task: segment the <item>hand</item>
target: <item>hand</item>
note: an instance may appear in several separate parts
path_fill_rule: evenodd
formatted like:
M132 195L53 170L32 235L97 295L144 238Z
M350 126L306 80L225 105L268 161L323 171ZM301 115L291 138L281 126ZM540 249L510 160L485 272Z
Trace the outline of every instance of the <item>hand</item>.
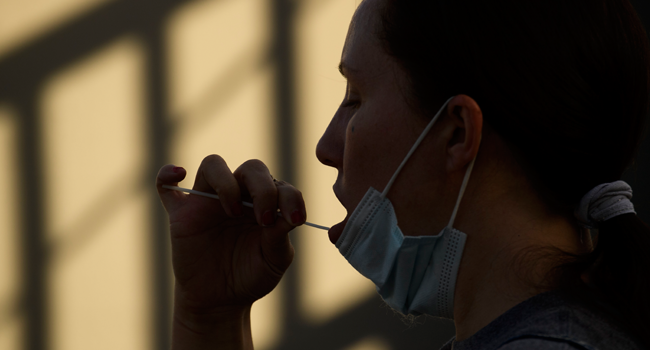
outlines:
M205 157L200 167L193 190L218 194L221 200L192 195L162 188L162 185L175 185L186 176L186 170L169 165L162 167L157 178L158 193L169 216L172 246L172 260L176 283L175 302L192 313L202 314L239 307L245 308L274 289L293 259L294 252L287 232L306 221L306 212L301 193L291 185L273 180L268 169L261 161L253 160L244 163L233 174L222 158L216 155ZM253 210L241 206L242 194L255 204ZM278 206L282 213L281 217L277 217Z

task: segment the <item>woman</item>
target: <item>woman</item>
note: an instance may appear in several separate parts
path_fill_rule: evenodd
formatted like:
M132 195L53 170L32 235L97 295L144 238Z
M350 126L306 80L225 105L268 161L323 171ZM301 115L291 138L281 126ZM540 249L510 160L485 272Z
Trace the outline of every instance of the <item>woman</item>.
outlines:
M454 318L457 335L443 349L639 349L650 347L650 275L650 229L634 214L629 186L618 179L631 163L640 141L650 93L650 53L645 33L628 0L460 1L364 0L354 15L343 51L340 69L348 81L345 98L316 148L319 161L338 170L334 191L349 215L329 231L330 239L356 269L374 282L385 301L399 312ZM300 192L289 184L274 179L261 161L248 161L231 172L223 159L215 155L204 158L193 189L218 194L221 202L164 189L161 185L175 185L186 176L183 168L164 166L156 179L159 193L170 218L175 278L174 347L252 349L249 316L252 303L272 291L291 262L294 253L287 234L294 227L304 223L307 215ZM253 198L253 214L242 210L241 197Z

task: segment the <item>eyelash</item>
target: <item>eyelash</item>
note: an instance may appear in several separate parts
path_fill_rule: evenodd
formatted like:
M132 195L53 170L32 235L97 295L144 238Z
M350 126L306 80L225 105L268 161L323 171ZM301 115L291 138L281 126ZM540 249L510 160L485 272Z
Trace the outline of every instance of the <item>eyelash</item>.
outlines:
M342 106L349 108L358 108L360 105L361 104L360 101L348 101Z

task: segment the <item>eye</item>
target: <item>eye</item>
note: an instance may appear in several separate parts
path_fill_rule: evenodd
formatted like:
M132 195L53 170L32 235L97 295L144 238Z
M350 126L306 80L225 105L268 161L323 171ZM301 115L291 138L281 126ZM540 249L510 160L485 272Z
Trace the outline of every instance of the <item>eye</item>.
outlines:
M361 103L361 102L357 100L348 100L344 102L343 107L355 109L359 107Z

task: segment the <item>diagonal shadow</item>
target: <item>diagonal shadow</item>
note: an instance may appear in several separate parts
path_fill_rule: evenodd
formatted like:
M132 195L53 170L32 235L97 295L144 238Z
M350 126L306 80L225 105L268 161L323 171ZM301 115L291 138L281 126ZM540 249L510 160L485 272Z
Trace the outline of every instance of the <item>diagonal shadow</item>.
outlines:
M12 83L10 84L0 84L0 95L31 94L37 93L39 85L51 75L91 52L98 50L107 43L137 28L137 1L112 1L99 6L80 17L74 19L54 29L9 53L0 59L0 81Z
M114 0L100 5L81 16L67 22L22 46L0 57L0 83L0 97L29 94L37 92L36 88L46 79L54 73L77 61L82 57L100 49L108 43L131 32L136 34L150 32L152 24L157 26L153 30L157 33L164 33L164 21L167 15L180 5L197 0Z
M24 310L23 299L20 295L20 293L15 293L17 294L7 297L7 301L0 305L0 334L2 331L19 317L24 314Z
M146 190L156 190L151 186L151 181L144 181L144 179L136 179L135 182L129 174L110 184L101 195L78 216L78 220L66 228L54 233L53 236L57 238L48 243L49 255L49 263L61 263L74 258L78 252L84 249L92 240L98 236L101 228L110 223L113 218L119 213L125 203L141 195Z
M47 249L48 264L53 263L62 263L71 259L96 237L100 228L109 223L113 216L117 214L124 203L140 195L146 189L145 182L148 186L150 181L133 181L130 176L126 176L111 185L95 202L79 215L79 220L60 232L54 234L55 237L62 237L50 243ZM0 331L23 312L24 308L22 293L17 293L0 306Z
M264 69L273 63L268 52L269 48L255 48L238 56L231 64L224 75L213 79L212 83L205 89L201 96L184 108L171 116L170 127L172 130L181 129L186 129L185 132L190 132L203 127L204 124L210 121L217 115L216 111L220 109L232 99L250 80L254 78Z

